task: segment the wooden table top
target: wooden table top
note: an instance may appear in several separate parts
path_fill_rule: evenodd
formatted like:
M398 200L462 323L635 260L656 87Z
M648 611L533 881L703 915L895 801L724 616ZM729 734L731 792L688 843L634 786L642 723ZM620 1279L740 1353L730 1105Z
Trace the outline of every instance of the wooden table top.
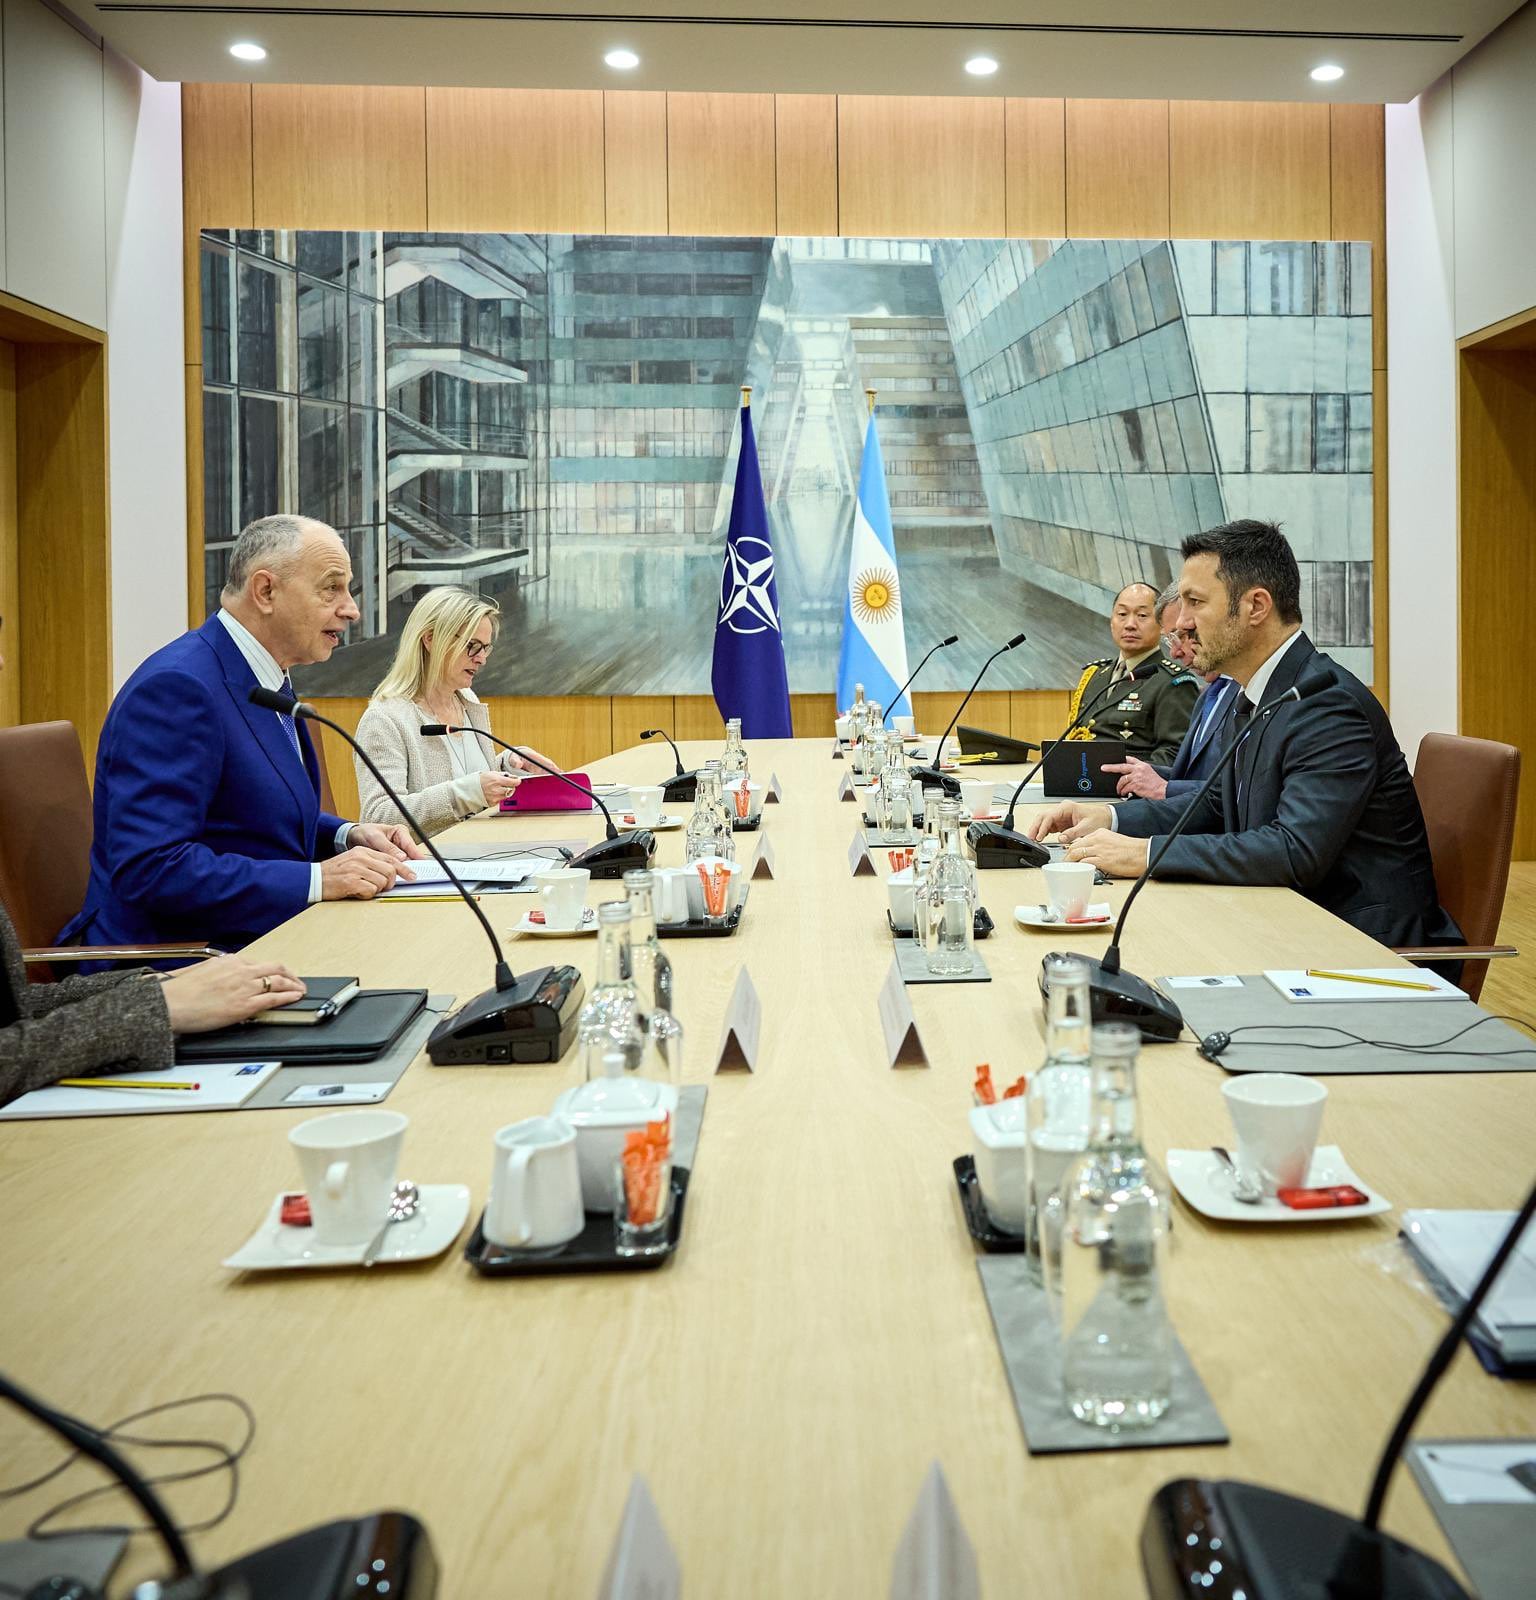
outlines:
M1030 1458L1017 1421L954 1188L951 1159L969 1148L970 1081L980 1060L1003 1082L1040 1064L1039 958L1061 941L1015 926L1012 905L1044 898L1037 873L984 873L980 884L998 931L984 947L993 983L909 989L931 1067L887 1069L875 999L891 957L882 880L849 877L846 853L859 813L834 797L843 771L826 740L751 743L754 777L780 776L785 800L764 812L778 876L756 883L736 937L667 942L687 1044L684 1078L710 1087L681 1252L658 1273L482 1280L454 1249L432 1262L371 1272L233 1275L218 1264L254 1230L275 1192L298 1182L285 1134L313 1110L13 1123L0 1130L0 1346L8 1373L58 1406L99 1423L176 1396L231 1389L252 1403L260 1423L231 1518L195 1543L204 1560L225 1558L330 1517L401 1506L426 1520L444 1568L443 1596L594 1594L633 1473L646 1476L694 1597L883 1596L900 1532L931 1461L942 1462L991 1595L1014 1592L1031 1572L1064 1597L1141 1592L1137 1535L1151 1493L1173 1476L1245 1477L1358 1512L1381 1444L1446 1319L1427 1295L1391 1271L1402 1207L1516 1207L1529 1183L1536 1073L1331 1078L1323 1133L1399 1210L1337 1225L1274 1229L1209 1222L1179 1202L1168 1292L1177 1329L1232 1432L1231 1446ZM1126 967L1144 975L1393 961L1369 939L1292 893L1157 883L1143 895L1124 944ZM252 948L307 973L359 973L366 985L426 985L467 997L491 981L481 930L458 906L333 903L311 908ZM411 1068L387 1103L410 1117L401 1170L418 1182L465 1181L483 1205L496 1128L546 1110L575 1075L574 1054L552 1067ZM1181 1043L1142 1054L1143 1135L1155 1154L1223 1140L1222 1072ZM1463 1350L1423 1422L1422 1433L1518 1436L1536 1434L1536 1393L1486 1375ZM710 1076L727 996L745 963L764 1001L758 1071ZM1398 1473L1386 1525L1443 1559L1450 1554L1415 1486ZM452 838L599 836L591 818L469 821ZM11 1483L55 1458L40 1432L0 1411L0 1451ZM511 940L514 968L569 959L592 981L595 940ZM590 765L594 778L658 781L668 752L640 747ZM192 1521L218 1505L222 1484L171 1487L177 1519ZM52 1489L0 1506L0 1537L17 1537ZM529 904L515 895L483 902L503 934ZM659 835L658 863L682 861L682 831ZM158 1570L149 1541L136 1540L135 1576ZM1071 946L1097 955L1108 937L1088 932Z

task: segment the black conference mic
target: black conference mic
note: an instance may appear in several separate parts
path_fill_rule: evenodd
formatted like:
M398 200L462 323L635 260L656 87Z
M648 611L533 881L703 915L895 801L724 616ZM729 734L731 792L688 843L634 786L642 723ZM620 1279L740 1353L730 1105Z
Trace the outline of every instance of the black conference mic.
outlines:
M1330 686L1331 679L1320 677L1306 687L1293 686L1253 714L1247 727L1230 741L1210 774L1190 799L1125 899L1109 946L1101 960L1088 960L1092 1022L1128 1022L1140 1028L1144 1042L1173 1042L1184 1028L1180 1008L1145 980L1121 969L1119 944L1130 908L1175 839L1183 833L1202 801L1234 761L1241 746L1281 708ZM1043 965L1040 983L1043 997L1045 980Z
M249 703L294 718L314 721L332 729L348 743L418 837L481 924L496 956L495 987L475 997L437 1025L427 1042L428 1057L437 1064L533 1063L558 1060L574 1040L576 1020L585 993L580 971L570 965L538 968L519 977L513 975L488 919L365 750L348 731L304 702L258 685L247 693Z
M909 769L909 775L919 780L924 789L939 787L946 796L958 796L960 792L958 780L941 772L938 767L943 757L944 744L988 668L998 657L1025 642L1026 636L1022 631L987 658L973 683L957 707L949 725L939 739L934 755L934 764L929 767L916 767Z
M697 793L697 771L686 771L675 743L667 732L660 728L641 731L641 741L647 741L657 736L662 737L670 747L674 756L676 767L675 775L662 783L664 802L686 802L695 800Z
M976 822L968 826L967 837L978 869L1041 867L1051 862L1050 851L1014 828L1015 809L1023 790L1039 771L1049 751L1049 746L1042 750L1040 758L1026 773L1015 788L1002 823ZM1104 699L1121 688L1124 680L1108 684L1083 707L1053 743L1063 741L1096 710Z
M576 783L568 776L486 730L457 725L427 723L420 726L421 735L430 737L469 732L503 747L596 804L606 819L606 839L571 857L564 865L587 870L594 879L617 879L626 871L648 867L655 854L655 834L649 830L618 831L607 806L600 796Z
M951 635L936 644L926 653L901 687L892 698L891 702L884 712L882 718L882 727L887 718L893 713L895 707L929 659L939 650L958 643L958 635Z

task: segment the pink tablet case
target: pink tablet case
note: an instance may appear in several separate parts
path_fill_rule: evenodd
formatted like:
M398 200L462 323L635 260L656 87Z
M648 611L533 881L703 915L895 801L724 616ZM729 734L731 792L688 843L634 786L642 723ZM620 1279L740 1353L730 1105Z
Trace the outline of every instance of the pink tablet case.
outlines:
M590 799L591 783L586 773L574 772L566 775L569 783L550 776L525 779L511 796L501 802L500 811L507 813L589 811L594 808ZM588 799L572 789L569 784L575 784L587 792Z

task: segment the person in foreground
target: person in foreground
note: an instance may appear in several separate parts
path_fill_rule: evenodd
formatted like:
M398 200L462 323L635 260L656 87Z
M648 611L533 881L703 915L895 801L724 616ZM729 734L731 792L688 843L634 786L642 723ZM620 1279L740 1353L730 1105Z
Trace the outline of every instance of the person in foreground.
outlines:
M1171 764L1154 764L1129 755L1123 763L1104 764L1103 771L1120 775L1116 789L1121 796L1154 799L1190 797L1215 766L1225 746L1226 724L1240 696L1239 686L1217 669L1200 674L1205 684L1196 701L1188 729ZM1169 658L1187 671L1192 671L1198 639L1192 630L1177 626L1183 607L1176 582L1159 595L1157 611Z
M1122 741L1127 753L1152 762L1172 762L1187 729L1199 686L1195 677L1179 664L1163 655L1156 608L1157 592L1149 583L1129 583L1116 598L1110 619L1110 632L1119 654L1088 663L1070 700L1069 715L1075 719L1081 707L1097 705L1090 717L1068 738Z
M257 685L290 693L289 668L327 660L359 613L350 595L351 567L345 546L333 529L311 519L274 515L249 524L233 547L220 609L202 625L154 653L133 674L114 700L103 727L97 755L91 871L84 908L59 935L59 943L120 944L192 939L239 948L320 899L369 898L412 875L408 861L424 853L403 828L349 823L320 811L318 765L307 727L291 718L250 704L247 695Z
M1245 519L1185 539L1179 626L1197 632L1196 671L1226 673L1243 688L1232 718L1231 737L1240 738L1254 712L1297 686L1306 698L1282 707L1258 727L1158 865L1156 876L1239 885L1276 885L1292 888L1385 945L1454 944L1461 934L1439 903L1423 818L1405 761L1383 710L1364 683L1315 648L1301 628L1299 569L1289 545L1275 525ZM1034 839L1060 833L1071 859L1090 862L1112 876L1137 876L1190 801L1130 801L1117 807L1065 803L1034 817L1027 830Z
M414 606L404 626L392 667L375 692L357 727L357 739L429 836L509 796L525 776L555 765L530 748L526 754L507 752L475 734L424 737L419 730L425 721L489 731L489 714L473 692L473 684L495 644L500 614L496 603L452 586L430 589ZM359 758L354 757L363 820L383 824L403 823L399 810Z
M61 1078L164 1067L173 1061L173 1033L213 1030L299 998L305 987L288 969L275 962L253 963L233 954L205 962L161 980L143 970L70 977L54 984L29 983L17 936L4 907L0 904L0 1105Z

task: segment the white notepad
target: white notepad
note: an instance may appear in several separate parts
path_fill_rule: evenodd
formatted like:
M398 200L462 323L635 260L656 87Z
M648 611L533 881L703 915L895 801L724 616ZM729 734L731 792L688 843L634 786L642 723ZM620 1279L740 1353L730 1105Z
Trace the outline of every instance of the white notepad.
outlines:
M196 1090L48 1087L25 1094L0 1109L0 1120L143 1114L237 1109L246 1103L282 1064L276 1061L249 1063L196 1063L120 1074L121 1078L135 1082L197 1082Z
M1266 970L1263 975L1285 998L1299 1004L1341 1001L1353 1002L1466 999L1463 991L1436 973L1420 968L1379 968L1330 968L1330 970L1355 973L1362 977L1393 980L1387 983L1357 982L1344 979L1309 976L1302 970Z

